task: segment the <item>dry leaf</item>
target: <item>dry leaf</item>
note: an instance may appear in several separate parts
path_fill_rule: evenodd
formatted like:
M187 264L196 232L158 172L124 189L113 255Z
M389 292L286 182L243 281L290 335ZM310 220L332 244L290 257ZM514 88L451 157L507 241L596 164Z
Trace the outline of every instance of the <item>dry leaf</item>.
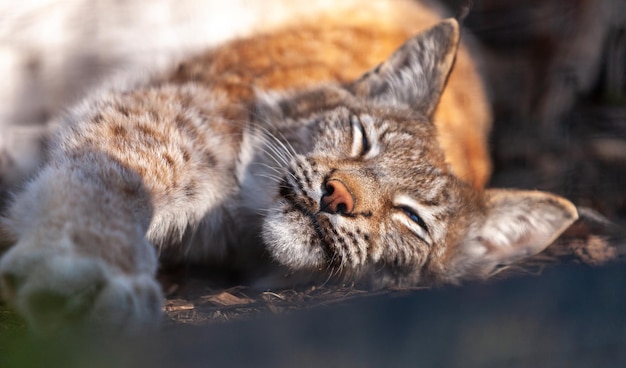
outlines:
M165 312L173 312L177 311L190 310L194 309L194 304L186 300L180 299L170 299L172 300L167 300L165 305L163 308Z
M208 302L221 306L226 306L243 305L247 304L254 303L254 300L249 298L243 297L239 297L227 292L223 292L214 295L204 296L201 298L203 303Z

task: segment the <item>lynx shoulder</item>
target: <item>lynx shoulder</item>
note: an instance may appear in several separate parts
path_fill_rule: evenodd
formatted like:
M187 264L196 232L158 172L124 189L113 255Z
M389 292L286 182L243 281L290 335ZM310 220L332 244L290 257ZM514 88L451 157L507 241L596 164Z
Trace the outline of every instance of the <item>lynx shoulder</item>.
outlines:
M471 57L459 43L460 33L456 19L440 19L435 13L413 2L390 1L345 12L324 12L252 37L231 42L184 61L165 73L145 81L102 90L89 97L60 119L60 130L51 144L50 158L33 180L15 198L2 225L14 243L0 261L0 280L4 298L18 310L35 330L48 333L72 324L130 331L157 325L162 295L155 277L158 261L230 262L254 270L267 254L274 267L339 280L351 280L377 287L456 282L466 279L488 277L499 268L542 251L578 216L571 202L548 193L483 188L489 173L486 139L490 123L488 103Z

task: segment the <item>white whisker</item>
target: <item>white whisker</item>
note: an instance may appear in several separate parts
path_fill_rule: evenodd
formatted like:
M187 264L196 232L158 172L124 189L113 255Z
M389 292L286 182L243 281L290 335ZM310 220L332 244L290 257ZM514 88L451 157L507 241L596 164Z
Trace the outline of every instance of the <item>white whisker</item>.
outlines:
M274 172L279 175L284 175L285 172L271 165L265 163L259 162L254 162L253 164L257 165L262 166Z
M256 174L253 174L258 177L263 177L271 180L277 183L281 183L283 179L282 177L277 176L269 174L254 173Z
M275 158L279 160L280 160L283 165L287 166L289 165L289 161L282 153L279 148L269 142L264 146L267 148L276 155Z

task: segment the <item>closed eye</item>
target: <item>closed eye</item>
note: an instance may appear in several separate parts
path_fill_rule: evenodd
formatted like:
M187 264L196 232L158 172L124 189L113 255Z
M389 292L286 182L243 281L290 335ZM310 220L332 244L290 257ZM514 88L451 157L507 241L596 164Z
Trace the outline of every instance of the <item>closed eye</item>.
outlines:
M445 225L438 221L435 215L439 209L416 200L409 195L403 194L397 194L393 201L394 210L391 215L394 220L408 229L419 238L429 245L433 245L436 239L441 239Z
M402 206L398 208L403 211L406 216L413 222L418 225L425 231L428 233L428 228L422 217L418 215L417 211L409 207L405 206Z
M351 118L351 122L353 133L353 141L351 153L352 153L352 157L361 157L366 155L370 149L370 145L365 129L363 125L357 116L353 115Z

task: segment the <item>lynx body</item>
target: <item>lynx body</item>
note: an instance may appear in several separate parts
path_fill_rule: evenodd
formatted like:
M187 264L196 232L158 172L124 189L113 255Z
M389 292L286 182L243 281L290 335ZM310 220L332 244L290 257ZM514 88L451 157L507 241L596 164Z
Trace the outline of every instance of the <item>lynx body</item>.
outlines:
M62 117L45 165L15 198L4 220L4 230L13 244L0 261L3 297L23 314L33 329L46 333L73 324L133 331L158 323L162 295L155 277L159 257L165 261L222 262L253 270L265 255L279 267L343 280L349 279L379 287L456 282L466 278L487 277L498 268L541 251L578 217L574 206L566 200L548 193L483 189L489 173L486 139L490 124L489 106L475 65L463 45L458 51L459 27L454 19L441 20L434 11L410 1L362 2L355 8L331 9L289 21L264 33L228 43L181 62L170 70L142 80L101 88Z

